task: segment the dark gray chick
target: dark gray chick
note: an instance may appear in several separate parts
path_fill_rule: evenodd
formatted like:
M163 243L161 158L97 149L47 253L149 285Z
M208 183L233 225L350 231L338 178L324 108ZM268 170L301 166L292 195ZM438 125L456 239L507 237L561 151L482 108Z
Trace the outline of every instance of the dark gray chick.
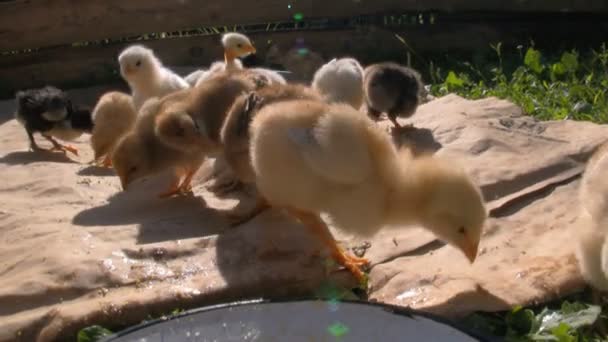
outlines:
M364 87L367 110L369 116L376 121L384 111L397 129L402 127L397 121L397 116L404 118L408 118L414 114L424 92L424 86L421 80L420 74L414 69L391 62L385 62L370 65L364 69Z
M90 133L93 127L93 123L91 117L91 111L87 108L83 108L73 107L65 92L52 86L46 86L42 88L18 91L16 95L16 101L17 109L15 113L15 118L24 126L29 138L31 150L42 150L36 143L33 136L37 131L54 145L51 150L68 151L78 155L77 149L68 145L62 145L53 138L64 140L74 140L86 132Z

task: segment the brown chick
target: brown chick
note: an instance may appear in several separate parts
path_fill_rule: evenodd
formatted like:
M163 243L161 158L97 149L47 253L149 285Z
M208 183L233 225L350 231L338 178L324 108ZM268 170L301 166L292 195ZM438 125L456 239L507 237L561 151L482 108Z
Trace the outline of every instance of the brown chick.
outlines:
M123 190L127 190L129 184L141 178L153 175L172 168L177 178L167 191L160 193L159 197L166 197L191 191L190 183L194 174L200 167L204 158L203 154L198 150L181 150L168 145L162 142L155 133L155 123L159 116L167 112L183 110L191 90L187 89L173 93L161 99L153 98L145 102L141 109L133 130L120 139L112 155L112 163L121 181Z
M220 131L227 113L237 97L244 93L256 89L257 85L254 79L247 74L224 72L216 75L192 89L188 101L170 111L165 111L156 118L155 134L164 143L176 149L184 151L203 151L208 154L221 153Z
M227 115L220 134L224 155L228 165L235 174L238 180L222 190L227 191L241 184L254 184L255 178L249 156L249 145L250 141L249 126L253 118L259 110L270 104L282 101L304 99L322 101L322 96L305 85L289 84L273 84L245 94L237 98ZM235 224L248 220L267 208L265 200L258 196L254 209L242 216L232 215Z
M424 88L420 75L416 70L391 62L385 62L383 63L373 64L365 68L363 80L364 90L368 114L372 118L377 120L382 112L386 113L388 117L397 129L402 127L397 121L397 117L408 118L414 114L421 100Z
M578 242L576 254L582 276L592 287L596 302L601 291L608 291L608 182L605 175L608 170L608 143L604 143L593 155L588 162L582 178L579 192L580 212L580 227L578 231Z
M137 115L131 95L116 91L112 91L102 95L93 110L92 117L94 124L91 137L91 146L94 152L94 158L92 162L107 167L111 167L111 154L119 139L130 131L134 126Z
M421 157L413 159L409 150L397 151L388 135L370 120L348 105L342 104L329 105L316 101L299 100L279 102L262 108L253 119L250 128L250 154L257 189L271 206L284 208L306 226L330 248L333 258L360 279L365 277L357 266L368 261L348 255L338 247L326 225L320 218L320 213L326 213L337 228L359 236L371 236L384 226L420 225L431 231L440 239L460 249L472 263L475 259L482 230L487 214L480 191L465 171L452 162L434 157Z

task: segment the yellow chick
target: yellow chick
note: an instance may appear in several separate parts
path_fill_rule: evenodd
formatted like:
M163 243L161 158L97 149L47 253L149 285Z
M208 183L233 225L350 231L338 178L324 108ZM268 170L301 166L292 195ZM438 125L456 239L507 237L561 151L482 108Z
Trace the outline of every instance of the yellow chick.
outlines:
M364 101L363 78L364 70L358 61L353 58L335 58L319 68L314 75L311 87L324 96L325 100L331 103L346 103L357 109L361 107Z
M608 143L605 143L596 151L588 162L585 172L582 178L579 193L581 226L578 231L578 243L576 253L580 271L584 278L594 289L594 294L597 295L597 291L608 291L608 179L604 176L608 169Z
M156 174L168 169L173 169L176 176L175 182L171 184L168 190L159 194L160 197L166 197L191 191L191 182L192 178L203 162L204 156L198 151L186 151L174 148L161 142L155 134L156 119L166 111L181 110L189 95L190 90L186 89L167 96L161 99L152 98L147 101L141 109L133 130L120 139L112 154L112 163L121 181L123 190L127 190L129 185L136 180Z
M92 117L94 124L90 141L94 154L93 162L107 167L111 167L111 155L113 150L120 138L132 130L137 117L137 113L131 96L122 92L112 91L101 96L93 110Z
M398 152L390 138L367 117L346 104L329 104L307 100L277 102L262 108L253 119L250 128L250 155L257 189L271 206L283 208L297 218L329 247L335 260L353 273L360 280L365 277L357 266L367 263L367 260L348 255L339 248L319 214L326 213L337 228L359 236L371 236L384 226L419 225L428 229L440 239L461 250L471 262L475 260L482 230L487 214L480 191L466 172L453 163L433 157L421 157L413 159L409 150Z
M249 38L243 34L234 32L232 33L227 33L223 35L221 41L224 51L224 61L222 62L218 61L211 64L208 70L204 71L199 77L196 83L196 86L200 85L214 75L218 73L226 71L231 72L244 69L243 68L242 62L236 58L243 57L256 52L256 50Z
M282 101L304 99L322 101L322 97L310 88L303 85L291 84L272 84L240 96L235 101L225 119L220 135L225 160L239 181L227 184L223 189L218 187L217 192L228 191L239 184L254 184L255 178L249 156L249 145L250 141L249 126L253 118L259 110L270 104ZM251 211L243 215L231 214L232 224L239 224L252 218L268 207L264 199L258 196L255 206Z
M186 89L190 87L188 83L181 77L164 66L156 56L152 50L142 45L132 45L123 50L119 55L118 59L120 66L120 71L121 75L131 88L134 104L138 111L146 100L153 97L162 97L178 90Z

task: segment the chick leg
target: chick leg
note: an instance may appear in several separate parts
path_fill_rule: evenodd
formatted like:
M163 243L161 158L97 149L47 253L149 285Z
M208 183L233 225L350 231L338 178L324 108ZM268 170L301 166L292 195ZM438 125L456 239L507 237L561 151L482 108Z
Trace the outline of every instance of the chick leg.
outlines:
M63 145L59 143L54 139L50 136L46 135L41 135L48 140L53 144L53 146L50 151L55 151L70 152L74 154L74 155L78 155L78 151L75 147L68 145Z
M33 134L29 129L26 129L26 130L30 144L30 150L33 151L41 151L45 149L40 148L35 141Z
M327 226L320 218L320 216L292 208L288 208L288 212L299 220L316 236L321 239L324 245L330 249L332 256L335 261L349 270L358 281L365 281L366 275L357 267L363 264L368 264L369 260L348 255L338 246Z
M391 121L396 129L401 129L402 127L398 122L396 117L395 115L391 115L389 114L388 116L390 121Z
M102 166L104 167L111 168L112 166L112 161L110 157L106 155L104 159L103 158Z
M247 212L242 214L236 213L230 213L224 214L229 221L231 226L236 226L246 222L252 219L259 214L265 210L271 207L267 201L262 197L258 195L256 202L254 206L251 210Z
M180 189L182 193L187 193L192 191L192 184L191 186L192 179L195 173L196 173L196 169L192 170L188 170L185 176L185 177L179 186L179 190Z
M182 177L177 177L171 184L168 189L162 192L157 196L160 198L167 198L180 193L180 178Z

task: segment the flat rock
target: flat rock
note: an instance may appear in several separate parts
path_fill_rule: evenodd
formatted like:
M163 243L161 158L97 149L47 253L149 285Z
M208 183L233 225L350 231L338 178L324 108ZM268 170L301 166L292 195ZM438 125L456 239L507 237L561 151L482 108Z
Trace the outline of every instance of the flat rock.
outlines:
M86 135L75 144L81 151L80 156L28 152L25 130L9 117L12 103L0 103L4 120L0 120L0 172L5 180L0 183L0 231L0 341L37 341L71 340L79 329L90 324L136 324L147 317L176 309L254 297L274 298L326 293L355 286L351 275L330 265L323 249L302 227L277 210L269 210L247 223L231 229L222 214L238 204L246 207L254 204L244 193L220 199L207 190L204 180L206 168L197 175L193 195L162 200L155 197L171 180L164 174L139 183L123 193L113 171L88 166L91 155ZM338 241L371 259L370 299L434 312L452 318L478 310L502 310L516 304L542 302L581 289L584 285L577 270L571 238L577 222L576 191L586 160L608 132L607 126L571 121L540 122L522 114L521 109L509 102L492 98L470 101L451 94L422 105L411 120L416 128L393 132L398 143L411 143L418 152L430 151L446 157L459 158L480 184L492 215L486 227L477 261L472 265L454 248L445 246L418 226L382 232L366 241L335 231Z

